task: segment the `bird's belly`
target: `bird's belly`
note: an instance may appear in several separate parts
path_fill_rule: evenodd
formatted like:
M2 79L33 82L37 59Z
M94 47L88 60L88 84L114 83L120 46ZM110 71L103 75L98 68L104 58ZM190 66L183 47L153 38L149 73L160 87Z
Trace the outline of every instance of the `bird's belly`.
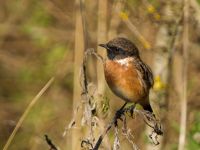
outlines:
M141 79L136 69L133 64L126 65L122 65L118 63L111 61L107 61L105 64L105 77L108 84L108 85L115 94L121 98L126 101L135 102L137 102L145 98L146 95L143 87Z

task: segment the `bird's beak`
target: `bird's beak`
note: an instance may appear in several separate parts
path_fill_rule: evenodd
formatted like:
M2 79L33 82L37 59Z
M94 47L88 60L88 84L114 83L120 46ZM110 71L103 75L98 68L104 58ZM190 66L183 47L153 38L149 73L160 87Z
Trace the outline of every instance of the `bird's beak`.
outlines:
M99 44L98 46L102 47L106 49L107 49L107 44Z

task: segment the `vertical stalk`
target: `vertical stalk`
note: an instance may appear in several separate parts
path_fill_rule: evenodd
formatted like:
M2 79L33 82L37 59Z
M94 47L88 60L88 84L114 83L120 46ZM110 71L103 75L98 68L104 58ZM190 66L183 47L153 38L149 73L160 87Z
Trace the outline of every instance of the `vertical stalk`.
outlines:
M189 27L188 19L189 11L189 0L184 0L184 7L183 11L184 15L183 26L183 53L182 70L183 76L182 81L183 85L182 88L182 92L181 101L182 99L181 106L181 113L180 130L179 141L179 145L178 150L183 150L185 146L186 129L187 113L187 72L188 66L187 68L188 58L188 48L189 42L188 37L189 31L188 33Z
M108 42L107 41L107 0L99 0L98 3L98 21L97 38L97 44L104 43ZM103 67L101 62L97 61L97 75L98 91L99 93L103 93L105 89L105 87L104 72ZM101 48L98 47L97 50L100 55L104 57L105 57L106 51L101 49Z
M155 84L160 84L158 87L154 86L155 92L153 90L152 93L150 97L151 103L153 107L154 112L157 117L157 118L161 120L163 126L167 132L164 132L164 136L159 140L160 144L160 145L155 148L151 145L147 144L147 149L164 149L168 149L170 141L170 137L172 133L172 128L171 130L170 125L169 118L173 118L171 116L173 112L172 111L168 112L172 105L174 106L174 101L171 100L173 85L172 81L173 75L173 69L175 57L175 45L178 35L179 31L180 19L180 14L173 11L173 6L174 4L179 5L178 1L177 3L172 3L172 1L165 1L162 6L163 16L165 16L165 22L161 22L156 37L155 45L154 49L156 52L154 55L154 65L153 70L155 79ZM164 88L160 85L167 85ZM177 61L180 59L176 59ZM171 33L173 34L168 34ZM176 66L178 65L177 63Z
M120 24L121 23L121 19L119 15L118 15L123 9L125 3L124 0L117 0L119 1L115 1L113 4L112 8L111 19L109 27L108 36L108 40L110 40L115 37L117 36L117 31Z
M74 58L74 79L73 98L73 110L74 112L77 107L78 103L80 103L81 95L81 89L79 80L79 76L80 70L82 63L84 52L84 48L85 44L84 40L83 23L81 11L81 2L80 0L76 0L75 3L75 11L76 15L75 24L75 39ZM71 149L73 150L77 150L81 149L80 146L80 140L82 136L82 132L80 127L77 127L72 130L72 139ZM77 121L79 121L81 120L81 116L79 112L76 117L77 117ZM76 123L79 124L81 123Z

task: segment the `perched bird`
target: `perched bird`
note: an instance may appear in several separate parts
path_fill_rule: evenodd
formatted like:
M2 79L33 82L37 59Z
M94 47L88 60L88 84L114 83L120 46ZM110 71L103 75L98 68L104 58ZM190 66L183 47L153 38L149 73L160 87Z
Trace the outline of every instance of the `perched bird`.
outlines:
M99 44L99 45L107 50L107 55L108 59L105 60L104 67L105 78L106 80L108 85L113 92L115 94L126 102L125 106L127 102L133 102L136 104L138 103L143 106L143 109L149 111L149 112L153 112L151 106L149 102L149 91L151 87L152 87L154 83L153 76L152 72L148 65L147 65L142 61L140 57L138 48L129 40L125 38L118 37L110 41L106 44Z

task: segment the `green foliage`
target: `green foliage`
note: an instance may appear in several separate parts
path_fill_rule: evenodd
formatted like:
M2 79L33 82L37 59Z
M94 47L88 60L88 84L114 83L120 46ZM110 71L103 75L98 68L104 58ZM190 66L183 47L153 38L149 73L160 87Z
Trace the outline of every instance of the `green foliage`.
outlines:
M149 138L145 133L145 129L142 134L142 138L144 141L144 143L148 144L146 143L151 143L150 139Z
M178 143L171 143L170 148L170 150L177 150L178 148Z
M127 3L130 5L134 6L138 6L140 1L136 0L127 0Z
M19 75L18 75L22 80L24 82L29 82L33 80L33 73L32 69L26 66L23 67L23 69L22 67L20 71L19 69Z
M35 44L43 48L47 48L49 45L51 39L49 39L48 35L44 32L46 27L53 25L53 17L49 14L48 13L43 5L42 4L44 3L39 2L35 2L35 4L31 9L29 13L30 13L27 18L23 25L21 26L21 30L25 33L32 39Z
M156 9L160 8L160 1L156 0L148 0L150 4L154 6Z
M103 101L101 101L101 108L102 110L100 111L104 114L107 113L110 108L110 106L109 101L110 101L107 97L103 97Z
M198 132L200 132L200 112L195 112L197 113L193 112L196 114L195 117L194 121L187 137L188 144L187 145L187 149L190 150L195 150L200 149L200 143L197 143L194 139L194 134Z
M197 1L200 5L200 0L198 0Z
M42 27L46 27L50 25L51 23L52 25L53 19L51 16L52 15L49 15L45 9L46 8L42 6L42 3L37 3L34 8L32 12L31 17L29 19L29 23L33 25L41 26Z
M180 130L180 126L179 122L172 120L170 125L174 130L174 132L175 130L178 134Z
M59 44L57 45L56 45L48 51L49 52L45 54L45 62L46 64L44 70L47 72L45 73L50 73L55 72L58 66L58 62L59 64L60 62L63 58L64 54L65 54L67 49L68 49L65 45Z
M73 72L69 72L66 76L64 80L62 82L63 88L68 89L70 93L71 92L72 94L73 88Z
M14 0L16 1L12 1L12 3L9 3L9 7L7 7L8 11L8 12L13 13L18 13L20 10L21 12L21 10L23 7L21 1L22 0Z
M49 124L45 124L50 120L53 121L54 118L55 120L55 114L53 113L54 111L53 109L54 107L49 99L48 100L43 98L39 103L37 103L29 113L22 126L20 130L21 131L17 133L15 138L12 144L10 149L30 149L29 145L27 144L23 144L26 143L32 142L35 140L43 141L42 137L45 133L46 128L48 128L50 123Z
M52 119L53 116L54 118L53 110L52 110L53 108L52 103L48 102L44 99L41 99L41 100L40 104L39 104L34 107L33 108L29 114L29 115L26 120L27 124L42 125L44 122ZM43 116L45 117L42 117Z

